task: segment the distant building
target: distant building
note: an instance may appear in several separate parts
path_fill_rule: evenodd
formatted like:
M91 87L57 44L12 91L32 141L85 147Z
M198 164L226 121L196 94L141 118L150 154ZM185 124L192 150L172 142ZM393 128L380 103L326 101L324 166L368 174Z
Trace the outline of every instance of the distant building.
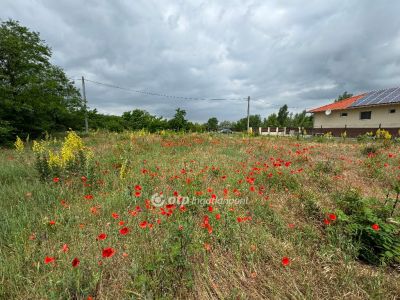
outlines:
M308 112L314 113L314 128L327 129L339 129L342 131L347 128L362 129L376 129L380 128L387 129L392 132L397 133L400 128L400 87L374 91L359 95L313 109ZM354 130L360 133L367 130Z

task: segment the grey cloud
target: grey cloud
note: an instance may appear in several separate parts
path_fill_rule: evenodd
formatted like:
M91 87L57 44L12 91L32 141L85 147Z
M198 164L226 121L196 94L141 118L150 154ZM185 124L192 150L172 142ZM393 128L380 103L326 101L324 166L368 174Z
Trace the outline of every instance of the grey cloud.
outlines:
M75 77L83 75L90 79L135 89L145 89L167 94L192 97L252 97L252 113L259 113L264 117L286 103L296 111L321 105L330 101L345 90L354 94L380 88L400 86L400 17L400 2L395 0L369 1L360 0L342 1L264 1L260 0L204 1L157 1L153 0L131 1L41 1L3 0L0 5L0 17L4 20L12 17L39 33L53 47L53 62L65 69L69 76ZM246 101L185 101L137 94L98 86L88 82L87 91L90 106L102 112L117 114L135 108L141 108L155 114L171 117L176 107L187 109L189 118L195 121L205 121L213 115L221 119L233 120L243 117L246 112Z

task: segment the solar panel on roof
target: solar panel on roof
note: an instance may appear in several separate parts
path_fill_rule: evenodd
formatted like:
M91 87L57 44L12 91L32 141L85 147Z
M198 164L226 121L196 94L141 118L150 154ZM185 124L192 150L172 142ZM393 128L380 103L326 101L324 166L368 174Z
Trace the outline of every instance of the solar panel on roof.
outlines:
M363 97L354 102L350 107L366 106L370 105L374 105L400 102L400 87L396 88L393 88L375 91L373 91L368 93Z

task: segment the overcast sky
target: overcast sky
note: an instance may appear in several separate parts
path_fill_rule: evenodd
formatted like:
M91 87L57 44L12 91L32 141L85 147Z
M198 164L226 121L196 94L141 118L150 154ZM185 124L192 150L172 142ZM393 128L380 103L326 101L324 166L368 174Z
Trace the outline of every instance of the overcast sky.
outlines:
M346 90L354 94L376 89L400 86L400 1L370 0L348 1L312 0L302 1L230 0L218 1L183 0L179 1L147 0L115 1L60 1L0 0L0 19L5 20L11 18L40 33L42 38L52 47L53 53L52 61L64 69L72 79L83 75L89 79L139 90L145 90L180 96L214 98L243 98L251 95L251 113L257 113L263 117L278 110L279 105L288 104L292 112L325 104ZM87 95L90 107L104 113L117 114L136 108L145 109L154 114L171 117L175 108L180 107L187 110L189 120L204 121L215 115L219 120L235 120L245 116L247 107L246 101L208 101L180 100L137 94L104 87L87 82Z

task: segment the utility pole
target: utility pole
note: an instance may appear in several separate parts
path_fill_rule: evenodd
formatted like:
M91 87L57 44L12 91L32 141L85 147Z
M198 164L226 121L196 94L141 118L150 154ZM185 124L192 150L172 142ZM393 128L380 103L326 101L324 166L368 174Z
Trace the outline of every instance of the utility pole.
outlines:
M85 89L85 85L84 76L82 76L82 89L84 104L85 121L85 133L88 134L88 119L87 106L87 102Z
M250 125L249 121L250 121L249 117L250 119L250 96L248 96L247 101L248 101L247 112L247 133L250 133L250 126L248 125Z

